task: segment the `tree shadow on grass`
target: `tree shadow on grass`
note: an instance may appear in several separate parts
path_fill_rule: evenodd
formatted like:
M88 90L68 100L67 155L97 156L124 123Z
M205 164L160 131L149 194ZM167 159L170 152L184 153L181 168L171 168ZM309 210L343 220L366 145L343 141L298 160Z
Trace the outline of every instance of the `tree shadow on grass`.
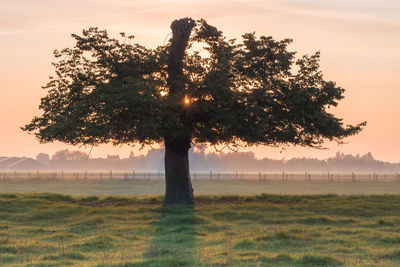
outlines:
M195 214L193 204L180 207L162 207L159 221L156 225L155 236L150 245L147 252L144 255L144 261L143 266L191 266L195 265L196 258L195 254L196 250L196 232L195 228L196 222Z

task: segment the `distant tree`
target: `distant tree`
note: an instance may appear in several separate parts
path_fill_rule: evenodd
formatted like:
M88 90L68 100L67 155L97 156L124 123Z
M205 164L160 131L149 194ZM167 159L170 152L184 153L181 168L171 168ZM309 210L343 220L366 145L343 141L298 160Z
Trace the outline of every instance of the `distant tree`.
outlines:
M119 160L120 159L119 155L107 155L107 160Z
M361 157L364 161L369 162L374 162L375 160L371 152L369 152L365 154Z
M67 148L66 150L62 150L58 151L52 156L52 160L85 160L89 158L89 157L86 153L79 151L69 151Z
M44 87L49 93L41 102L42 115L33 119L23 130L34 131L40 142L50 142L56 140L72 144L97 145L103 143L148 145L154 143L165 143L166 204L192 203L194 199L189 172L188 151L192 143L230 146L245 145L261 145L274 146L290 144L320 148L325 139L341 142L342 138L358 133L365 123L344 126L341 119L328 112L329 106L336 106L343 97L344 90L333 82L324 80L319 67L320 52L295 60L295 52L288 51L287 47L293 40L287 39L276 41L271 37L256 37L254 33L243 34L242 41L227 40L221 31L202 20L196 22L188 17L171 22L172 37L167 45L152 49L130 42L133 38L122 33L122 41L108 37L107 31L93 28L83 31L82 35L72 35L76 42L74 47L53 52L58 61L54 65L57 73ZM294 64L297 71L291 70Z
M50 162L50 156L48 154L44 153L40 153L36 156L36 160L46 165L48 165Z

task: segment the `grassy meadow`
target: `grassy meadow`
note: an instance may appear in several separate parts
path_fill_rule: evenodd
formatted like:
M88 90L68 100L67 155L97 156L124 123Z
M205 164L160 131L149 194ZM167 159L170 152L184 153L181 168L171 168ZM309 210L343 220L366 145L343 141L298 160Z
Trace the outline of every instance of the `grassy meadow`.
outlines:
M32 194L2 193L0 197L0 266L400 266L400 195L277 195L263 194L255 196L198 195L196 205L177 208L163 207L160 196L122 197L81 197L46 193Z

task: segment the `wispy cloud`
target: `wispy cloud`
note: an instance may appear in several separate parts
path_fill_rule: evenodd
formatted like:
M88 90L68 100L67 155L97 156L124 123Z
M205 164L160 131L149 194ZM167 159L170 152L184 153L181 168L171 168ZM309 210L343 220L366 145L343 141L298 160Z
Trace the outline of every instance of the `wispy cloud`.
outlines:
M156 8L140 10L117 12L104 13L93 15L85 15L75 16L71 18L68 22L50 26L45 26L33 27L29 25L31 23L26 23L26 25L14 27L10 27L11 30L5 31L0 31L0 35L18 34L22 34L30 32L40 31L45 30L61 28L65 28L69 26L74 25L80 24L84 22L96 21L104 19L110 19L117 18L123 16L138 15L151 14L162 11L165 12L171 9L167 7L161 8ZM15 31L11 29L13 28L17 28Z
M273 0L265 1L254 0L247 2L257 8L275 12L298 15L299 16L311 17L324 20L338 20L347 21L352 23L372 25L373 24L385 26L398 30L400 29L400 2L391 2L385 6L382 6L382 1L369 1L371 6L365 5L365 1L364 1L358 5L350 5L355 1L347 1L337 4L341 1L324 1L320 0L316 1L295 1L291 0L285 1L275 1Z

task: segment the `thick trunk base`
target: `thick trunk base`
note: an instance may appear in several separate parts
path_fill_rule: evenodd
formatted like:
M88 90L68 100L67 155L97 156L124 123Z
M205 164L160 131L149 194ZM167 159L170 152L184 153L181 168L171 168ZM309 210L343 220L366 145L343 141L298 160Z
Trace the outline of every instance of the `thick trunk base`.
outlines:
M192 186L190 176L189 169L188 152L188 148L185 148L184 151L178 151L171 149L169 145L166 145L165 154L165 158L166 190L164 204L167 205L173 205L194 204L194 198Z

